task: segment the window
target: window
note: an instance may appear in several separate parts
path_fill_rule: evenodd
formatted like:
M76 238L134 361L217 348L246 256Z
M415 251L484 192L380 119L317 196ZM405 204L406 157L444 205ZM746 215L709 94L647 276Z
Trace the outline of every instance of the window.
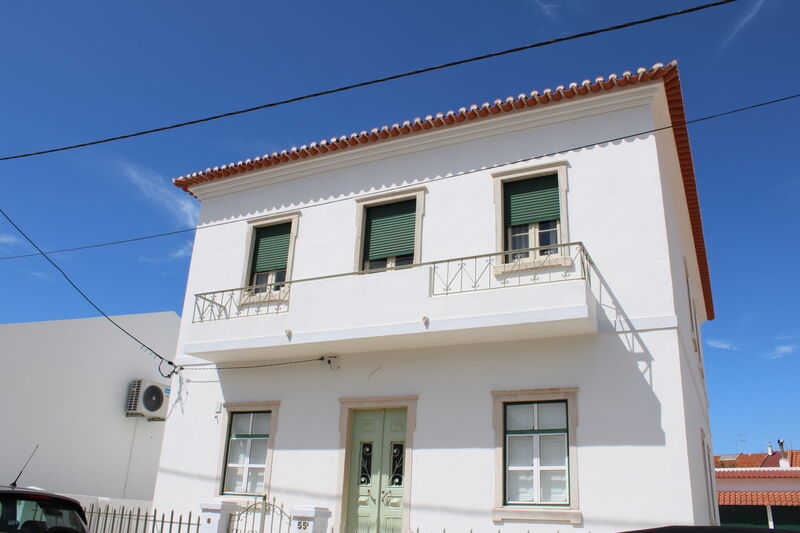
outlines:
M286 280L292 222L256 228L255 233L253 256L250 279L250 283L253 287L251 293L266 293L270 291L279 291Z
M505 403L505 478L505 504L569 504L568 466L567 401L550 401L548 402Z
M363 244L363 269L370 270L389 268L412 265L414 261L417 214L417 199L411 199L397 202L366 207Z
M563 521L574 524L582 522L582 514L579 509L576 441L577 419L577 388L555 388L534 390L493 391L493 425L495 433L495 497L493 515L494 520L539 520L553 522Z
M232 412L230 417L223 487L223 494L264 494L272 413L268 411L255 411L253 412Z
M503 210L505 233L505 251L520 250L506 256L506 262L530 257L533 251L534 258L558 254L558 246L548 247L559 244L560 224L560 208L559 178L557 173L503 183Z

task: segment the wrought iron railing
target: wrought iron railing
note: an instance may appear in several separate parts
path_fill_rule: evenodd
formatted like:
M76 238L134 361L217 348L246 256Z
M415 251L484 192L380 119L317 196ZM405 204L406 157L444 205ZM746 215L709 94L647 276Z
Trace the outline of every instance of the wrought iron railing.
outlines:
M572 280L588 278L588 257L582 244L580 242L554 245L453 259L434 262L431 266L431 295L444 295Z
M414 269L425 267L430 269L430 295L435 296L581 279L589 280L591 260L581 242L569 243L419 263L406 266L353 272L275 283L267 285L258 285L196 294L192 322L204 322L259 315L284 313L288 311L291 289L295 284L395 270Z
M193 316L193 322L203 322L258 315L273 314L287 312L289 308L289 299L292 283L288 281L266 285L257 285L233 289L196 294Z
M90 533L199 533L200 523L200 516L189 512L187 518L180 514L176 516L175 511L161 512L155 509L151 510L138 508L112 508L108 505L104 507L92 505L85 509Z
M256 499L249 505L240 511L231 515L229 525L229 533L277 533L288 532L291 526L291 515L285 511L283 504L277 506L275 498L269 502L265 496Z

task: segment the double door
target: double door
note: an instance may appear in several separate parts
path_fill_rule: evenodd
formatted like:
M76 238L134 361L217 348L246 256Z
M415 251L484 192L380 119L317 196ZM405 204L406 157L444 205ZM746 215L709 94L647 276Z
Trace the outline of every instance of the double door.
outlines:
M355 410L352 417L348 484L349 482L346 528L347 533L401 533L402 529L405 488L406 416L406 408L386 409Z

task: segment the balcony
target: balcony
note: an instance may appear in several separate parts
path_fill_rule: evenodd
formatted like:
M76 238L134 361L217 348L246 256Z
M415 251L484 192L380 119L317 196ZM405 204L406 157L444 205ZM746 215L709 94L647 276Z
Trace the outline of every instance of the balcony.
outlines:
M420 263L404 267L349 273L203 293L195 295L192 323L185 331L183 353L215 362L262 360L333 353L348 353L587 334L597 332L596 305L592 290L591 260L581 242Z

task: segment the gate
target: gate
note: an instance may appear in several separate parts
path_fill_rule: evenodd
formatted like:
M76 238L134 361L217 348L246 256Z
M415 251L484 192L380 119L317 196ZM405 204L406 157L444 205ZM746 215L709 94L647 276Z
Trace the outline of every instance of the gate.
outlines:
M271 502L264 496L255 500L244 509L230 516L229 533L288 533L291 525L291 517L284 509L283 504L277 505L274 497Z

